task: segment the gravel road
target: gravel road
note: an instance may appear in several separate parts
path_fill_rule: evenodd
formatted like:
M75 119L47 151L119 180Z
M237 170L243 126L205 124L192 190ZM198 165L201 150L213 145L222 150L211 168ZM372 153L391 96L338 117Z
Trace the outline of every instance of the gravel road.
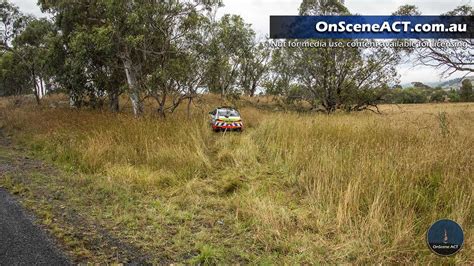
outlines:
M44 231L34 223L34 217L27 213L11 195L5 190L0 187L0 265L70 265L69 261L63 253L57 249L54 245L48 238Z

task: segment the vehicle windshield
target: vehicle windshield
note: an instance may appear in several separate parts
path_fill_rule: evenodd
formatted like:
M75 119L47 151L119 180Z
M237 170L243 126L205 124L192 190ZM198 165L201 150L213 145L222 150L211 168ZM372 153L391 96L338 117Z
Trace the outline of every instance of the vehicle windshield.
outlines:
M237 117L241 116L240 115L238 111L230 109L223 109L218 111L219 116Z

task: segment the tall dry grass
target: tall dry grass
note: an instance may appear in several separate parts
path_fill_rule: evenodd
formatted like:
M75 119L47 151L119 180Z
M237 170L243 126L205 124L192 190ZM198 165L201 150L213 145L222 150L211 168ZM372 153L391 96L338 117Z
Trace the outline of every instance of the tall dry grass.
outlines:
M473 210L474 104L457 104L384 106L384 116L367 113L326 115L312 114L276 113L261 111L247 104L242 111L248 129L242 134L215 134L208 128L205 111L196 111L191 120L182 112L163 120L150 117L136 120L125 114L114 115L100 112L26 107L1 109L1 123L22 143L29 146L39 154L73 170L77 174L66 177L75 206L95 219L103 221L119 235L135 242L145 249L160 252L177 261L197 262L316 263L447 263L473 263L474 214ZM430 253L424 240L426 229L439 218L455 219L464 227L466 237L464 250L454 258L440 258Z

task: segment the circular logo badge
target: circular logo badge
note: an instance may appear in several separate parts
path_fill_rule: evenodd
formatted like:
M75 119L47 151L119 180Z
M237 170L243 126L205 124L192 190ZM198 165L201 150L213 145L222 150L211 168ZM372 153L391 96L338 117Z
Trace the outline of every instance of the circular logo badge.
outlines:
M430 227L427 233L427 240L429 248L436 254L442 256L450 256L455 254L461 249L464 242L464 234L462 229L460 225L453 221L448 219L444 219L436 222Z

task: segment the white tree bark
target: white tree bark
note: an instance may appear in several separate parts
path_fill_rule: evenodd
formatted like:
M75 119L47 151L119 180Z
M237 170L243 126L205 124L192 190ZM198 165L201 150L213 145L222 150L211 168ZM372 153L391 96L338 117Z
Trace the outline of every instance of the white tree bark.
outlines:
M134 70L132 64L131 60L129 56L126 56L123 58L123 62L127 79L127 81L129 88L129 96L132 103L133 112L136 117L142 115L143 111L143 103L140 97L140 93L139 89L136 75Z

